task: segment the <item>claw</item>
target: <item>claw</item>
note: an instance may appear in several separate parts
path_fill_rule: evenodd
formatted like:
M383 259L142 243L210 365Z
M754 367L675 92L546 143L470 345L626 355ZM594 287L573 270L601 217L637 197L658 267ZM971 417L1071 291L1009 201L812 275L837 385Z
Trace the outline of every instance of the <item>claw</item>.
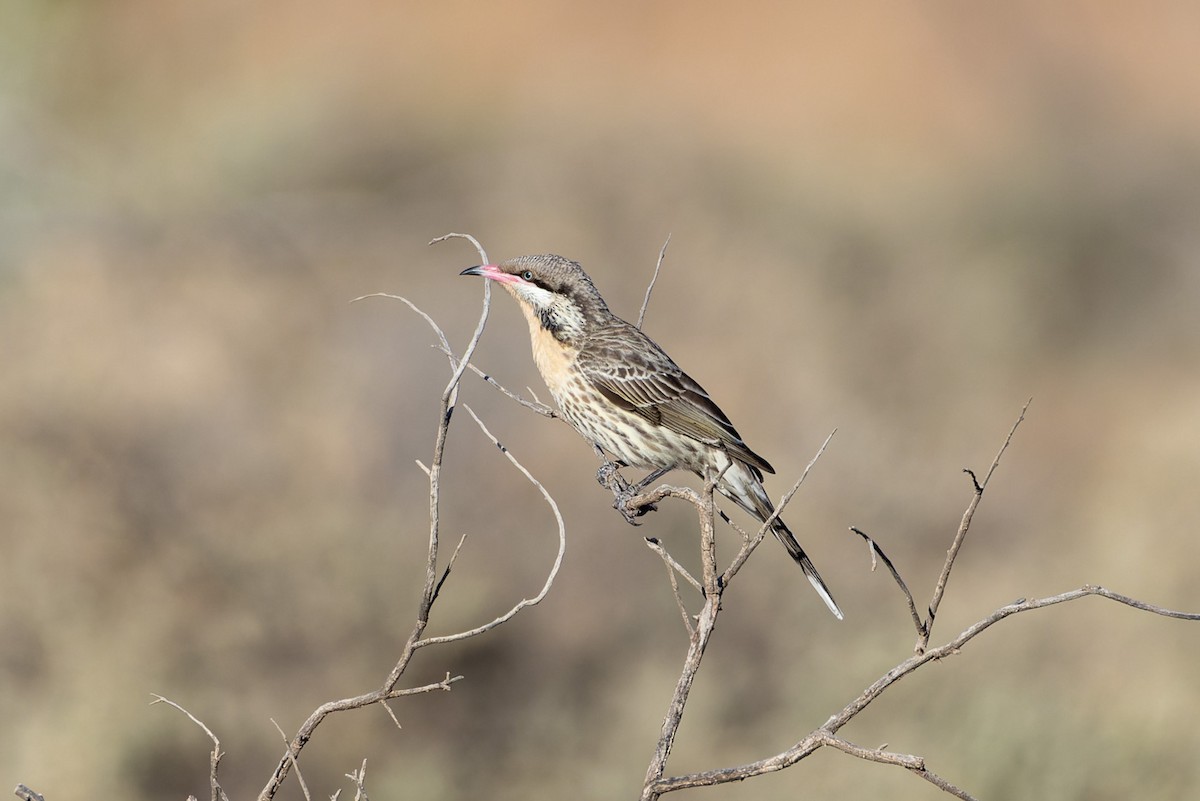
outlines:
M631 500L641 494L645 487L645 481L635 486L630 484L619 471L624 465L618 462L612 462L606 461L597 471L597 481L614 495L613 508L617 510L630 525L637 526L642 524L636 519L658 509L655 504L648 504L636 507L631 507Z

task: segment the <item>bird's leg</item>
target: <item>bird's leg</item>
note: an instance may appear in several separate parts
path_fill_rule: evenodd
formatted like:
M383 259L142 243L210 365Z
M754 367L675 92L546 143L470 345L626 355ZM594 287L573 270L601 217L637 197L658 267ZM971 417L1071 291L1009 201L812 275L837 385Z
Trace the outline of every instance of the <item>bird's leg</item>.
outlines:
M650 485L654 483L660 478L671 471L672 467L665 467L654 470L640 482L632 488L632 494L636 495L645 491Z
M653 503L646 503L634 504L634 500L639 496L652 484L670 469L664 468L653 472L639 483L631 486L626 480L617 473L620 480L619 488L613 490L615 495L614 506L625 518L632 525L641 525L636 519L652 511L657 511L657 505Z

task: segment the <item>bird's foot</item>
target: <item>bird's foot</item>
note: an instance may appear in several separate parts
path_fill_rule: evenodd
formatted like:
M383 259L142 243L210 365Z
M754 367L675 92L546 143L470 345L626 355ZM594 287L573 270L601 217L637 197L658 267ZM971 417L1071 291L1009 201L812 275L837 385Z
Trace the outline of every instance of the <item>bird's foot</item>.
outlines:
M654 503L634 505L633 500L642 493L645 481L636 485L631 485L619 471L623 465L618 462L605 462L597 471L597 480L604 487L614 494L614 500L613 507L619 512L630 525L638 526L642 524L636 519L658 509Z
M657 511L657 505L652 503L633 504L634 499L641 494L637 492L617 492L613 506L625 519L631 525L640 526L641 522L636 519L652 511Z

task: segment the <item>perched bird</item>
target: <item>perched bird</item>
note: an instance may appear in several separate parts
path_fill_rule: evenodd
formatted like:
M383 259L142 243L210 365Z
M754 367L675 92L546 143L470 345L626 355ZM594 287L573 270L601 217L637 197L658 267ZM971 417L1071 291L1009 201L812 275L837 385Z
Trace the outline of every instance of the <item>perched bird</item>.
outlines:
M515 298L528 322L534 360L563 417L588 441L597 444L625 465L660 471L685 468L703 477L707 469L724 472L716 489L764 523L774 509L762 483L763 473L775 473L768 462L748 448L732 424L708 393L637 327L613 314L580 264L557 255L529 255L494 264L471 267L460 273L494 280ZM770 527L836 617L844 617L819 574L785 523L777 517Z

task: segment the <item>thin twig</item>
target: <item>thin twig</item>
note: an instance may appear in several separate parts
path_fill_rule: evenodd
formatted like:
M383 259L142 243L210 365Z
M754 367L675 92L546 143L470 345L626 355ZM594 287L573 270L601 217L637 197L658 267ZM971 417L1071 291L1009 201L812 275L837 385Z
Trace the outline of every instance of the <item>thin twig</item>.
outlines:
M534 400L529 400L503 386L490 375L473 364L468 362L467 367L484 381L517 403L543 416L550 418L555 418L559 417L558 413L550 407L540 402L532 392ZM450 359L452 364L457 366L454 354L447 348L441 347L442 352Z
M406 297L390 293L378 292L364 295L353 298L350 302L357 302L365 299L377 297L401 301L425 320L438 337L441 348L448 353L451 349L443 330L431 316Z
M220 762L223 756L219 740L213 732L200 720L179 704L163 696L156 694L152 694L155 699L151 704L165 703L183 713L205 733L213 743L213 749L210 754L210 770L209 774L210 788L210 801L228 801L228 798L218 780L218 774Z
M380 704L388 714L391 719L398 729L402 730L403 728L396 714L392 708L387 702L386 700L381 700Z
M923 757L887 751L882 748L874 749L865 748L828 732L817 730L816 734L821 738L822 745L829 746L864 760L903 767L910 770L922 770L926 767Z
M356 792L355 791L354 801L369 801L365 786L365 774L367 761L364 757L360 768L356 771L346 774L346 777L352 780L355 784Z
M491 281L484 281L484 292L481 315L476 328L470 340L459 361L459 365L453 374L445 391L446 396L456 395L461 378L482 337L490 309L491 289ZM449 233L430 240L430 245L445 241L452 238L462 238L472 242L480 256L482 263L487 264L489 260L485 251L479 242L470 234L454 233Z
M648 786L642 797L649 801L669 792L694 787L709 786L742 780L788 767L800 761L824 745L835 745L828 739L898 681L926 664L958 655L966 644L995 624L1013 615L1077 600L1090 596L1098 596L1150 613L1183 620L1200 621L1200 614L1169 609L1132 598L1095 585L1085 585L1078 589L1034 600L1021 599L998 609L969 627L944 645L915 654L897 665L866 688L861 694L832 716L818 729L803 738L790 748L771 757L738 766L694 773L661 779ZM973 797L931 772L913 770L925 780L967 801ZM842 748L845 752L863 756L849 749Z
M435 601L438 596L443 585L450 574L467 536L467 532L464 531L450 557L446 564L441 577L435 587L433 597Z
M565 524L556 502L540 482L512 455L510 451L495 438L482 421L470 407L464 404L464 407L487 437L497 446L506 457L539 491L555 516L559 537L559 548L549 574L541 590L533 598L523 599L505 613L490 622L474 628L454 634L428 638L419 641L414 644L416 648L462 640L479 635L500 625L510 619L523 609L540 603L547 595L561 566L566 547Z
M671 239L671 235L669 233L660 251L652 278L647 288L643 302L639 314L637 324L637 328L641 330L651 294L658 278L668 245Z
M522 601L507 614L488 624L456 635L422 639L435 600L449 572L448 568L439 579L438 564L440 522L440 477L449 427L457 400L461 379L482 336L490 304L490 282L484 282L484 296L479 322L462 355L456 358L451 355L452 375L441 395L440 411L432 458L428 467L421 465L429 477L429 520L430 526L425 580L415 622L398 659L380 688L364 694L325 703L312 712L297 732L260 795L258 801L271 801L295 764L299 755L325 717L336 712L359 708L399 697L437 690L449 691L452 683L463 677L447 677L444 681L418 688L396 689L399 681L416 651L423 646L467 638L491 629L515 615L520 609L538 602L546 595L561 564L565 545L565 528L556 504L546 491L510 454L505 454L540 490L554 512L559 528L559 550L549 577L541 592L534 599ZM435 321L409 301L399 296L390 296L405 302L429 324L446 350L450 350L447 337ZM472 236L460 234L450 234L432 241L437 242L453 237L465 238L474 244L483 262L487 261L486 252Z
M837 432L836 427L825 439L813 457L806 466L798 479L780 501L752 538L747 539L743 533L744 543L721 578L722 584L727 585L742 567L753 552L763 540L766 533L774 522L782 513L805 481L810 471L826 450L832 438Z
M389 690L381 700L386 700L429 693L439 690L449 692L453 684L463 680L464 676L460 675L451 677L448 672L446 677L440 681L415 687L395 689Z
M295 753L289 748L288 753L290 760L303 794L306 801L311 801L311 797L305 781L300 770L297 762ZM286 747L289 745L288 737L276 721L272 717L270 720L277 730Z
M686 630L690 639L694 636L695 630L686 606L680 593L679 586L676 576L677 571L687 577L699 590L699 584L674 560L657 539L651 538L645 538L646 544L662 558L667 571L669 582Z
M919 653L927 647L938 610L948 582L949 576L983 494L1001 458L1009 446L1016 431L1023 420L1033 398L1027 400L992 462L982 483L977 480L973 472L965 470L970 474L974 488L974 494L964 513L936 584L928 608L928 616L923 626L919 630L914 650Z
M686 568L671 556L662 545L660 541L655 538L646 538L646 543L650 549L658 553L673 570L680 575L699 592L703 594L703 586Z
M876 749L864 748L828 732L818 731L822 744L867 761L902 767L946 792L957 797L963 801L977 801L974 797L928 770L922 757Z
M916 604L911 592L890 559L872 538L856 526L849 526L850 530L859 535L866 541L873 561L872 568L873 570L875 557L881 559L890 572L905 597L918 637L924 634L924 624L916 608Z

